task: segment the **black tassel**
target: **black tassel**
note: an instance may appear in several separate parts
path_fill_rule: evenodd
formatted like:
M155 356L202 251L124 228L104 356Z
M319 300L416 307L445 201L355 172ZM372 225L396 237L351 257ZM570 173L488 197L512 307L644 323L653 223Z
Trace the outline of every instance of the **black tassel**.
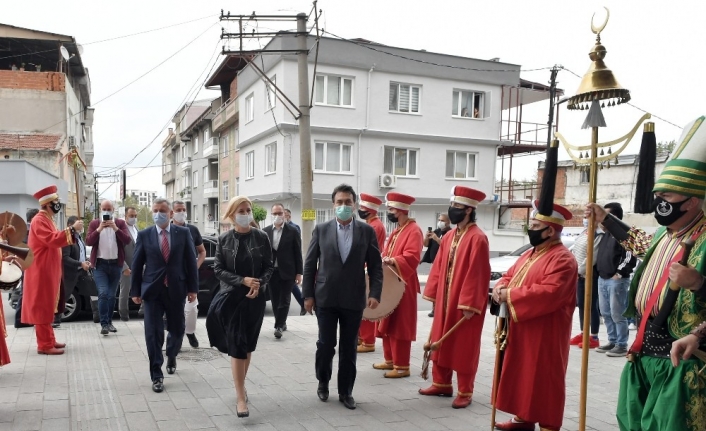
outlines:
M555 140L547 151L544 173L543 172L539 202L538 213L547 216L551 216L553 212L553 205L557 174L558 154L558 141Z
M641 146L639 156L639 164L636 184L634 212L640 214L647 214L653 211L653 205L654 197L653 190L655 178L656 150L657 146L654 130L654 123L648 121L644 126Z

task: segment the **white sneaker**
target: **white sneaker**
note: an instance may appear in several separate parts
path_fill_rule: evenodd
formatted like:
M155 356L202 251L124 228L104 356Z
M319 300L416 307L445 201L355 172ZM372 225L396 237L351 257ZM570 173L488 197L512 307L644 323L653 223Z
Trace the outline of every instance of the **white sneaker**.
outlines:
M636 330L637 328L635 324L634 323L630 323L628 329L631 330Z

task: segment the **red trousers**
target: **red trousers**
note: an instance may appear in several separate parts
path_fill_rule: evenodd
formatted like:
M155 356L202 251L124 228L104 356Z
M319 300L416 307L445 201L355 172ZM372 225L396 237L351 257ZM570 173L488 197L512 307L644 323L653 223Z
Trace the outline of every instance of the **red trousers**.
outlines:
M359 333L359 337L365 347L374 347L376 342L376 338L375 334L376 330L376 322L363 320L361 322Z
M42 351L46 351L54 348L56 341L53 329L51 324L35 324L34 326L36 334L38 349Z
M434 363L432 369L433 385L439 387L445 388L446 387L452 387L453 369L441 367ZM458 395L468 397L472 396L474 387L474 381L473 376L469 373L457 373L458 387Z
M399 340L393 337L387 336L382 336L383 344L383 350L385 361L393 364L395 369L399 369L404 370L409 369L411 352L411 341L407 340Z

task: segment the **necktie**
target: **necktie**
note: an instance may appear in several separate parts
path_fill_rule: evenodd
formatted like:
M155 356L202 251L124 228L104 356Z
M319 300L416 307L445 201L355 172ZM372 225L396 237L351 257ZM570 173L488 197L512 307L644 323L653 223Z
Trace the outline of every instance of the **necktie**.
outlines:
M161 234L162 238L161 239L161 249L165 262L168 262L169 258L169 244L167 236L167 231L162 229ZM165 275L165 279L164 284L167 285L167 278Z

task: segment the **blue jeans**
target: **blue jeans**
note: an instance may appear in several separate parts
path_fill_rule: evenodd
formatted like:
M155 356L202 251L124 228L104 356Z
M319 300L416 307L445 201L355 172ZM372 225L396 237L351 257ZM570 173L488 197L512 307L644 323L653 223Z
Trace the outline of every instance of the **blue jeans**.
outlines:
M98 259L96 265L94 272L94 279L98 292L98 310L100 318L100 322L101 326L112 324L112 318L115 307L115 297L122 272L122 267L115 263L106 263L105 261Z
M612 279L604 279L599 277L598 281L599 303L599 308L605 324L608 336L609 342L618 346L627 348L628 336L628 321L623 315L626 309L629 286L630 282L630 278Z

